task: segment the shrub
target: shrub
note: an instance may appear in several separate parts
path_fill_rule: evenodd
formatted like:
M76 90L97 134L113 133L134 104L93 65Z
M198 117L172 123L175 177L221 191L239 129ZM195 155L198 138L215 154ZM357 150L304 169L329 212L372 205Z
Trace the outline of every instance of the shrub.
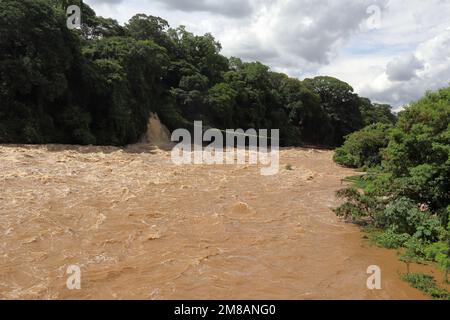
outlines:
M385 215L387 225L395 232L400 234L405 233L412 235L419 239L427 241L436 241L441 233L442 228L438 219L431 216L429 212L421 212L415 204L410 199L402 197L388 204L384 212L384 217Z
M432 276L420 273L411 273L402 275L402 280L407 282L413 287L436 299L441 300L450 300L450 293L444 289L440 288L436 283L435 279Z
M336 196L339 198L348 200L342 205L334 210L337 216L354 221L361 222L363 218L369 218L373 220L376 209L377 204L374 198L367 196L362 192L354 188L348 188L337 191Z
M381 164L381 157L380 150L388 146L389 140L389 132L393 126L386 124L382 124L378 123L367 127L346 137L346 140L343 146L337 149L334 158L336 162L342 165L355 168L359 168L364 166L373 167Z
M449 250L449 247L447 243L443 242L437 242L432 244L431 244L426 247L424 252L427 260L437 262L440 256L442 255L446 255Z
M395 233L392 229L388 229L388 230L374 237L376 244L382 247L390 249L396 249L404 247L410 238L410 235L409 235L405 233L401 234Z

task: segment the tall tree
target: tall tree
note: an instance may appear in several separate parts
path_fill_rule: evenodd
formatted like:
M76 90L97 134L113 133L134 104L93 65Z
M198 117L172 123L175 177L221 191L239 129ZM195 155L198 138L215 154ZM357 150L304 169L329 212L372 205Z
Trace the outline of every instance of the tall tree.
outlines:
M335 78L329 77L318 77L311 79L306 79L305 82L311 89L320 95L323 108L327 112L331 119L332 125L334 128L334 145L341 145L345 136L362 128L363 126L363 121L360 109L360 99L354 92L353 88L348 84Z

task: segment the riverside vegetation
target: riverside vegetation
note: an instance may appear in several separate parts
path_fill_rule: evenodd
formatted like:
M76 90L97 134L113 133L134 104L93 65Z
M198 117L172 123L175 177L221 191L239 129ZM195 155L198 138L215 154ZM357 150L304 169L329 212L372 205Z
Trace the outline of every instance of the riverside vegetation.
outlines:
M344 145L336 150L334 160L341 165L366 170L366 174L356 179L356 186L338 191L337 195L347 201L335 211L338 216L363 224L371 230L372 237L377 244L386 248L399 249L400 258L407 266L407 274L402 277L414 286L436 298L450 299L449 292L439 288L433 278L427 275L410 273L409 265L414 262L422 263L428 261L435 262L445 274L445 282L449 282L450 258L449 216L450 212L450 88L445 88L435 92L429 92L420 100L406 107L399 115L396 125L374 124L348 136Z

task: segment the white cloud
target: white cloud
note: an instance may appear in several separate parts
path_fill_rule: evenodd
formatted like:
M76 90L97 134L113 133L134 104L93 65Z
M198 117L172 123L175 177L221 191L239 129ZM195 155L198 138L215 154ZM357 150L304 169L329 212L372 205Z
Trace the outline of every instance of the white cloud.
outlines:
M163 17L174 27L185 24L190 31L200 34L210 32L222 43L224 55L241 57L247 60L259 60L277 70L301 78L322 74L335 76L351 84L357 92L379 102L386 102L398 106L418 98L427 90L447 85L450 79L449 46L449 32L450 0L352 0L233 0L229 1L217 0L85 0L101 15L114 17L124 24L135 13L145 13Z
M400 57L396 58L388 63L386 70L387 75L390 81L408 81L417 76L417 71L423 69L424 65L415 55L406 55L408 56Z
M422 96L425 91L430 90L434 90L450 85L450 57L448 53L450 52L450 31L446 30L433 38L424 42L419 45L411 57L413 58L396 59L386 65L385 69L374 76L374 80L367 83L360 91L364 94L377 100L383 100L397 106L416 100ZM405 66L408 71L404 72Z

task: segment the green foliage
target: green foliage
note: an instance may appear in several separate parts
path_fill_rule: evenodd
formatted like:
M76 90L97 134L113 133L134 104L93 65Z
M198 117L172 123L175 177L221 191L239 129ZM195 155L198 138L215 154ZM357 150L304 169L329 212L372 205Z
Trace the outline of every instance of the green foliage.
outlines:
M167 21L163 19L158 17L150 16L143 14L137 14L131 18L126 26L126 34L136 40L151 40L158 44L162 46L168 46L170 41L169 37L168 37L166 32L170 26Z
M233 117L236 106L237 91L232 88L229 84L225 83L220 83L209 89L208 96L208 103L211 109L210 112L212 113L213 121L223 128L230 128L233 123Z
M374 226L387 230L376 237L376 243L389 248L407 248L400 257L408 266L412 263L426 260L435 262L444 271L447 282L450 265L449 235L450 191L450 88L445 88L435 92L428 92L425 97L409 106L399 114L398 121L394 127L382 124L370 126L347 137L346 143L336 151L335 159L338 163L353 167L365 166L369 168L370 176L357 198L354 194L342 192L347 201L337 210L338 216L347 210L354 216L357 211L362 216L369 216L371 211L373 219L368 221ZM429 280L428 278L412 279L414 283L421 286L420 282ZM367 213L363 211L367 203L372 203ZM378 130L383 126L388 126L390 130L383 130ZM374 212L374 207L379 209Z
M68 89L73 83L70 78L73 68L79 61L79 40L64 27L63 17L57 15L51 5L46 1L41 0L37 1L26 0L20 1L5 0L0 2L0 99L1 103L0 112L0 123L4 130L0 138L0 142L14 142L41 143L46 141L48 137L57 134L66 139L62 131L55 130L53 116L62 108L68 107L73 103L68 103Z
M398 186L398 193L408 197L419 203L427 203L435 212L442 213L442 217L446 219L445 209L450 202L450 179L447 179L450 175L450 87L433 93L429 93L421 100L407 108L400 114L397 127L393 132L388 146L384 151L384 160L383 164L389 172L393 173L393 178Z
M367 187L368 179L367 181L368 176L366 175L359 175L355 176L351 176L344 179L345 181L353 183L355 187L359 188L360 189L364 189Z
M368 218L373 221L375 218L376 213L379 209L377 204L372 197L366 195L361 191L357 189L353 188L345 188L347 189L342 189L337 192L336 195L339 198L348 200L343 205L334 210L337 216L357 222L361 222L366 221L365 218Z
M432 261L437 263L441 270L445 272L446 281L449 282L448 275L450 268L450 259L449 254L450 248L448 242L438 242L430 245L425 248L424 252L427 260Z
M378 123L389 124L394 125L397 119L395 115L391 111L391 106L383 104L372 104L370 100L366 98L360 98L361 103L360 105L360 109L363 120L364 127Z
M407 282L413 287L421 291L430 296L434 299L441 300L450 300L450 293L444 289L440 288L432 276L420 273L410 273L402 275L402 280Z
M354 92L352 87L346 83L331 77L317 77L313 79L306 79L304 83L320 96L323 107L329 117L334 134L332 143L336 146L342 145L345 136L362 128L367 125L378 123L392 124L395 120L395 116L391 112L389 106L372 104L369 99L359 97Z
M136 14L123 27L115 20L97 16L93 10L81 0L1 0L0 6L0 143L61 143L122 145L138 141L145 131L149 113L155 111L170 129L184 128L192 129L193 120L203 120L206 126L224 129L231 128L280 129L281 145L288 146L310 144L334 146L339 144L345 135L360 128L365 119L389 118L390 110L374 106L366 99L360 99L348 84L333 78L317 78L303 81L270 71L268 67L258 62L243 63L238 57L228 59L220 54L221 46L211 34L195 35L182 26L174 29L162 18L144 14ZM81 30L69 30L66 26L66 8L70 5L80 5L83 14Z
M415 237L411 237L405 242L404 246L406 249L400 256L400 260L404 262L409 263L413 262L418 263L425 261L425 248L426 248L424 243L422 240Z
M374 236L374 240L377 245L384 248L393 249L397 249L405 247L405 246L410 238L410 235L405 233L401 234L400 234L390 229L387 230L379 234Z
M438 257L442 255L446 255L449 249L449 245L447 243L443 242L437 242L430 245L425 248L425 255L428 261L438 261Z
M411 235L413 235L417 238L426 241L437 241L441 230L440 222L434 217L430 216L429 212L421 212L414 203L409 199L402 197L397 199L396 199L387 205L384 214L386 224L395 232L401 234L405 233Z
M445 279L447 283L449 283L450 261L450 221L447 229L443 233L441 237L441 242L434 243L425 248L425 254L428 260L436 262L440 268L440 269L444 271L445 275Z
M348 136L343 146L337 149L335 153L334 160L340 164L348 167L359 168L364 166L373 167L381 164L382 158L380 151L388 146L389 140L389 132L393 126L379 123L367 127Z

